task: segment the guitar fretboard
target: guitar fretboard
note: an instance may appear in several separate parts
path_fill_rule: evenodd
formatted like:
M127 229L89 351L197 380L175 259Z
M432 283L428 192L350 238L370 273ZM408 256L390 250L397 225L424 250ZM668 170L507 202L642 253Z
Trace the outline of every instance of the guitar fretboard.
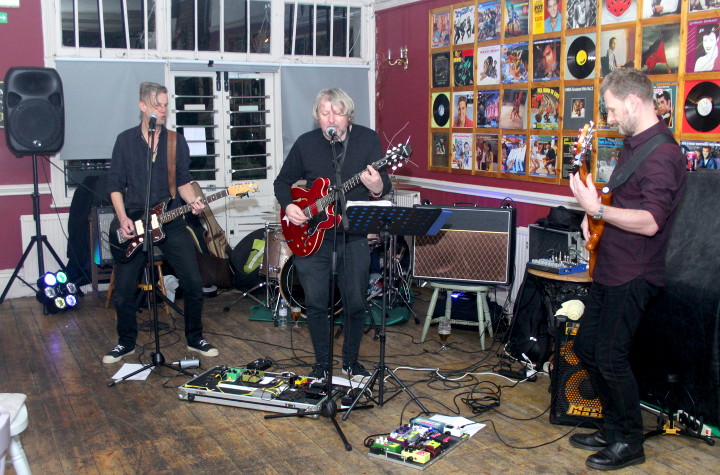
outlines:
M162 223L166 223L173 220L182 215L190 211L192 208L191 204L186 204L186 205L173 209L161 214L158 219ZM202 203L207 205L207 204L224 197L228 195L228 189L223 190L208 196L201 200Z

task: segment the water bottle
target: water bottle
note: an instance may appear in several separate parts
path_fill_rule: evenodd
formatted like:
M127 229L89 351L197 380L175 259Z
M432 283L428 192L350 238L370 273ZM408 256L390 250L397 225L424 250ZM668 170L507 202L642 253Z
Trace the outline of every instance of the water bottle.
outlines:
M288 309L286 301L281 298L278 310L278 326L281 328L287 328L287 323Z

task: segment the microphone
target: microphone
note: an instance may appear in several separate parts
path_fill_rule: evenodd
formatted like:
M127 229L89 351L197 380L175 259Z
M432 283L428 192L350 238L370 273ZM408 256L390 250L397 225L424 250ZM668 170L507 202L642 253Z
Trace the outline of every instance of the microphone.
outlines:
M178 366L182 369L198 367L200 367L200 361L197 359L187 359L185 360L177 361L172 363L173 365L177 365Z
M156 128L157 114L154 113L150 115L149 124L149 128L148 126L149 131L155 132Z
M325 133L329 138L333 139L333 140L337 138L338 134L338 132L336 128L332 126L330 126L326 128Z

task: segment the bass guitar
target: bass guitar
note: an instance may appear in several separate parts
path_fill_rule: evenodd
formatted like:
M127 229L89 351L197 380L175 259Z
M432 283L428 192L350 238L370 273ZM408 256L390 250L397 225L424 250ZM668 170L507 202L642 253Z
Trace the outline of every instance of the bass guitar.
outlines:
M293 203L300 207L308 220L299 226L294 224L286 217L284 209L280 211L282 232L291 250L295 255L303 257L313 254L321 246L325 231L340 223L342 217L336 214L334 209L335 197L337 191L347 192L360 184L360 172L345 182L340 187L330 190L330 180L326 178L319 178L315 180L310 188L293 187L291 191ZM406 144L394 148L382 158L371 165L376 171L389 166L401 166L403 161L412 153L410 146Z
M113 220L110 225L108 238L111 252L115 260L120 263L128 262L132 256L142 245L145 239L144 210L131 210L128 215L134 222L134 235L130 238L125 238L122 233L117 215ZM154 206L150 212L150 221L151 235L153 243L161 241L166 236L161 226L192 210L192 206L188 204L168 211L165 211L169 200L163 200ZM257 192L258 186L254 183L233 185L201 200L205 205L231 194L237 197L247 196L250 192Z
M592 144L592 137L595 131L593 122L592 121L581 129L578 139L574 146L574 155L573 164L584 183L588 174L588 164L591 156ZM603 220L594 218L588 214L587 217L589 236L585 246L589 253L588 273L591 278L597 258L602 233L603 233L605 223ZM601 193L601 203L606 206L610 206L612 201L612 192Z

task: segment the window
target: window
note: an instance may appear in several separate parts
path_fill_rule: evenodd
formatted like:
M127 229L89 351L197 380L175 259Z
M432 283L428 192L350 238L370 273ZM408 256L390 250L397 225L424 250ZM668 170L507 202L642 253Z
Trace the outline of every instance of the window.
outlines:
M361 57L361 33L360 29L361 21L361 9L357 7L316 5L310 4L285 3L284 26L285 37L284 46L285 55L297 55L347 57Z

